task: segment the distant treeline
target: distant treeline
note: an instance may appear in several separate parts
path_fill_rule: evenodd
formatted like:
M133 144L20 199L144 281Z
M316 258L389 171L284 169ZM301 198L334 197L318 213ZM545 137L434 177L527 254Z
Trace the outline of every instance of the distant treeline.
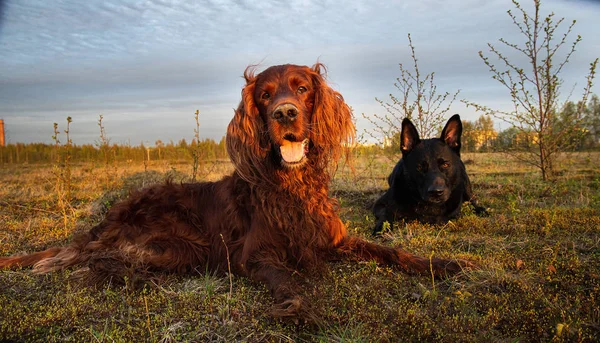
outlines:
M198 156L200 160L228 159L225 144L225 139L223 138L218 142L211 139L200 140L197 145L195 140L188 144L184 138L177 143L171 142L165 144L158 140L153 147L146 146L142 143L136 146L112 144L108 145L90 144L68 146L70 154L70 161L75 162L102 161L106 160L105 151L110 155L110 159L116 161L122 161L137 162L163 160L193 160L194 151L198 151ZM0 164L37 163L49 163L56 162L60 155L64 153L65 146L58 146L54 144L36 143L15 143L0 148Z

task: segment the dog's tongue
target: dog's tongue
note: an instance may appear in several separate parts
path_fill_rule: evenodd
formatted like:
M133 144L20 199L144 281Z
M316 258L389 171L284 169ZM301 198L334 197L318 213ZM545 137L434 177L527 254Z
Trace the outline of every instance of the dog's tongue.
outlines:
M282 145L280 146L280 150L283 160L289 163L298 162L304 157L305 153L305 142L293 142L286 140L284 140Z

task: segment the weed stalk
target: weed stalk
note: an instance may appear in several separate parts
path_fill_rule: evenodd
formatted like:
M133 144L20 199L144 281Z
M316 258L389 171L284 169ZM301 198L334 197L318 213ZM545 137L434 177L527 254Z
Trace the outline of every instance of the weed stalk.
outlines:
M115 152L111 150L110 143L110 139L106 135L105 129L103 125L103 115L99 115L98 125L100 129L100 140L98 144L97 144L101 152L102 156L104 160L104 171L105 185L106 189L110 189L113 185L113 182L111 182L111 178L116 172L116 157ZM113 167L111 172L111 151L112 153L112 159Z
M72 156L72 141L70 137L70 123L73 121L70 115L67 119L67 127L64 132L66 135L66 143L61 146L59 137L60 131L57 123L54 123L54 134L52 138L54 141L54 145L56 157L54 169L56 178L55 181L56 182L55 187L58 205L63 218L63 222L65 230L67 229L69 222L69 216L73 213L71 204L72 196L72 174L70 161Z
M192 169L192 182L195 182L198 173L200 157L200 142L199 127L200 129L199 120L199 110L196 110L195 114L195 118L196 126L194 130L195 136L194 134L195 139L194 140L195 142L193 146L192 156L193 160Z

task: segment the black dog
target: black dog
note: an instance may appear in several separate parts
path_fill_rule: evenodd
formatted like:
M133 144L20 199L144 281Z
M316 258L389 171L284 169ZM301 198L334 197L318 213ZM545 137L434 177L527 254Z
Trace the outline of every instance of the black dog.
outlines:
M388 177L389 189L376 202L372 209L377 221L373 234L377 234L382 231L384 222L392 223L396 220L402 219L411 220L434 224L444 223L460 214L460 205L466 201L471 202L477 214L483 214L487 212L485 208L478 205L473 195L471 184L460 156L462 125L460 117L457 113L449 119L442 131L441 137L421 140L415 127L409 119L405 118L402 123L401 140L402 157Z

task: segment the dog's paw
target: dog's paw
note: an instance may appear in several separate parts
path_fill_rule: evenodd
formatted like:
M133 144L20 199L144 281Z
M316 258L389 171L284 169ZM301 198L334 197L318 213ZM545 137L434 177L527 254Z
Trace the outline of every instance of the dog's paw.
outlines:
M465 271L470 270L477 269L477 265L472 262L464 260L456 260L436 259L432 259L430 263L430 269L436 277L446 277L461 273Z
M374 229L372 233L373 236L381 236L384 232L388 232L391 231L392 227L392 222L385 220L386 221L381 221L376 224Z
M373 230L372 235L375 236L381 235L383 230L383 223L379 223L377 224L376 224L374 229Z
M288 298L283 301L279 303L274 304L270 311L272 316L279 318L288 318L297 317L300 313L303 307L303 300L301 296L295 294L295 296Z
M482 217L486 217L490 215L490 211L488 208L480 206L474 206L474 211L476 215Z

